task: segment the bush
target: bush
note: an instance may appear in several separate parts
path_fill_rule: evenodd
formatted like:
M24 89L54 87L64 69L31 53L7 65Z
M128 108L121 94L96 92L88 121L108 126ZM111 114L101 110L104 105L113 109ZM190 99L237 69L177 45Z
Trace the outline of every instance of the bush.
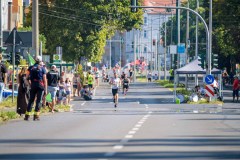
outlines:
M169 83L169 81L167 80L160 80L156 81L160 83L159 84L163 86L167 84L172 84L174 83Z
M163 86L166 88L174 88L174 84L170 83L168 83Z
M191 92L185 89L181 88L179 90L178 88L176 92L179 94L181 94L189 96L191 95Z

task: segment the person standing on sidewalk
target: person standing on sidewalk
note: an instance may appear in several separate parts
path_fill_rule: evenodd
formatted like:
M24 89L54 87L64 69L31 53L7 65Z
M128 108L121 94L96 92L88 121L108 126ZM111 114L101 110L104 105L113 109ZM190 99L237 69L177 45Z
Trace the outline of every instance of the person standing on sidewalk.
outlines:
M235 97L237 97L237 101L238 103L239 95L239 81L237 76L234 77L233 88L233 103L235 101Z
M4 88L7 86L7 72L8 72L6 67L5 64L4 65L1 61L2 61L2 54L0 54L0 98L0 102L2 102L2 96Z
M29 83L27 79L27 68L25 67L23 67L18 75L17 80L18 84L18 88L17 105L17 113L20 115L27 113L26 112L29 99L30 95L30 87Z
M32 66L30 66L28 70L30 74L29 75L31 87L30 94L30 99L28 104L27 109L24 120L28 121L31 113L33 104L36 97L37 97L34 116L33 119L34 120L40 120L39 116L41 107L40 104L42 100L43 94L46 94L47 92L47 85L46 70L39 64L42 62L42 58L41 56L37 56L35 60L36 60L36 63Z
M48 91L51 95L52 101L52 103L49 103L50 109L51 107L51 112L54 113L54 109L56 102L56 94L58 89L58 85L60 80L60 76L57 70L56 65L53 65L52 64L51 69L47 74L48 87Z

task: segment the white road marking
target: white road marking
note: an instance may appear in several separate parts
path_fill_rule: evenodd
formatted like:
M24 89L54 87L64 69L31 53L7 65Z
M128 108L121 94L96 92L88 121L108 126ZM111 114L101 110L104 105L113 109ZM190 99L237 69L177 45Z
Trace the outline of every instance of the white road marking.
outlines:
M139 121L138 124L143 124L145 122Z
M145 107L148 107L147 103L146 105L145 103Z
M126 135L125 138L133 138L133 135Z
M136 131L140 129L138 128L136 128L136 127L131 130Z
M123 145L117 145L113 147L113 149L118 150L122 149L123 147Z
M86 101L84 101L81 105L83 105L81 106L85 105Z
M129 131L128 134L135 134L137 132L135 131Z
M136 127L141 127L142 125L141 124L137 124L137 125L134 126Z

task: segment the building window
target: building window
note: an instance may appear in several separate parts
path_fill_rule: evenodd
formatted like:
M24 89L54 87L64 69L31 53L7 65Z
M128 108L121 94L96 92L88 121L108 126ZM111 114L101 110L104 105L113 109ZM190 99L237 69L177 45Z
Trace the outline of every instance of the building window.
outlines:
M148 52L147 51L147 47L145 45L144 49L144 53Z
M144 38L147 38L147 32L148 31L144 30Z
M144 17L144 24L147 25L147 17Z

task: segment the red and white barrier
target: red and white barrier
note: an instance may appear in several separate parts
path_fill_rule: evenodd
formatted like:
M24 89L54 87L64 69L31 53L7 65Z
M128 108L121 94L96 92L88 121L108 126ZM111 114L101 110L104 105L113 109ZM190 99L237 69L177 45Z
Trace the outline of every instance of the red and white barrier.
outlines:
M213 97L214 95L214 89L212 85L206 85L205 89L207 97L208 96L209 97Z

